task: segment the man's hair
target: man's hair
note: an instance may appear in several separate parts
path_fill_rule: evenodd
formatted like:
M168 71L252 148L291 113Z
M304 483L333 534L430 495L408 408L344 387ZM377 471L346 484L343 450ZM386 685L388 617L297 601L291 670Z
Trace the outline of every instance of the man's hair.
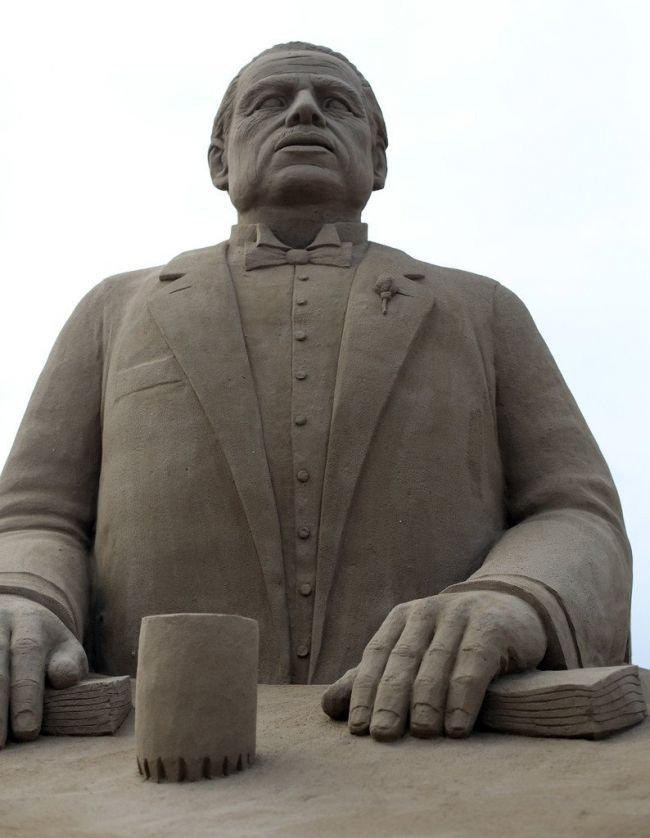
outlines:
M353 63L343 55L329 48L306 42L295 41L275 45L265 50L256 56L241 69L229 84L218 110L213 125L209 155L217 141L223 147L229 130L233 114L234 102L239 81L243 72L257 60L270 53L278 51L300 50L318 52L333 56L346 63L354 72L360 81L365 104L374 129L375 141L385 149L388 144L387 130L382 112L378 102L370 85Z

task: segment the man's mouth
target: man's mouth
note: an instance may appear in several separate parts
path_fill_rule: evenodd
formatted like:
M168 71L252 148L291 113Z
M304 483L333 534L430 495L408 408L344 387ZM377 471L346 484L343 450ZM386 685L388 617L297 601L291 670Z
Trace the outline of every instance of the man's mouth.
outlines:
M276 145L275 149L276 151L287 148L294 148L299 149L310 148L314 150L323 149L328 151L334 153L334 149L333 145L329 140L322 136L311 133L305 133L295 132L281 138Z

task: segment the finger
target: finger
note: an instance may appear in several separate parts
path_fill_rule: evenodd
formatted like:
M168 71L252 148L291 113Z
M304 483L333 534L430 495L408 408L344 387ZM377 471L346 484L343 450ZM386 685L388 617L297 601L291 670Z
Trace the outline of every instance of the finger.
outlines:
M350 701L353 683L358 671L358 666L349 670L340 678L326 689L321 699L321 706L324 712L333 719L340 721L348 718Z
M370 735L377 740L387 741L401 737L404 733L408 717L412 686L423 656L434 634L436 610L435 606L431 600L424 600L412 608L402 634L394 646L377 689L370 727Z
M9 651L10 639L10 633L9 626L0 621L0 748L4 747L7 738L8 724L9 699L10 657Z
M488 641L484 632L470 625L463 637L450 681L445 716L445 729L448 736L457 738L467 736L472 730L484 699L487 687L499 670L501 658L497 643Z
M41 727L46 649L46 645L38 621L30 621L15 622L11 638L11 665L10 688L11 723L15 738L20 741L27 741L37 737Z
M351 733L359 735L368 733L372 709L378 685L393 647L398 640L406 623L408 612L407 606L399 605L391 611L380 628L365 648L353 686L350 701L350 711L348 725Z
M86 655L82 646L73 636L54 648L47 665L47 673L50 685L58 690L75 685L88 674L88 664Z
M426 738L443 734L445 711L449 683L466 625L466 617L460 612L452 612L439 622L431 642L423 656L420 668L414 681L411 702L410 731L415 737Z

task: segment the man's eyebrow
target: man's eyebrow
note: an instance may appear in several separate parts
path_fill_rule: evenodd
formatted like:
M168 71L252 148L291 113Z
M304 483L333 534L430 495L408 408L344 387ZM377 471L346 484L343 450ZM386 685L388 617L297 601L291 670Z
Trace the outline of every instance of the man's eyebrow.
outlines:
M359 111L363 113L364 109L363 103L361 98L355 89L340 79L332 76L317 75L313 77L314 86L332 92L338 93L345 96Z
M239 108L246 111L248 108L259 95L269 90L286 92L292 90L295 86L293 80L287 76L276 75L267 77L252 85L243 95L239 104Z

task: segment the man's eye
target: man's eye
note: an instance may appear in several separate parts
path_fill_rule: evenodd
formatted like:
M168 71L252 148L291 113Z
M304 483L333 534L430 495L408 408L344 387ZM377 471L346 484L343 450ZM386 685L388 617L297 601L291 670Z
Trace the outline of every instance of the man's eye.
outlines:
M351 113L353 111L348 104L342 99L335 97L329 97L323 101L323 107L325 110Z
M285 107L286 101L282 96L267 96L260 100L256 104L255 109L272 109Z

